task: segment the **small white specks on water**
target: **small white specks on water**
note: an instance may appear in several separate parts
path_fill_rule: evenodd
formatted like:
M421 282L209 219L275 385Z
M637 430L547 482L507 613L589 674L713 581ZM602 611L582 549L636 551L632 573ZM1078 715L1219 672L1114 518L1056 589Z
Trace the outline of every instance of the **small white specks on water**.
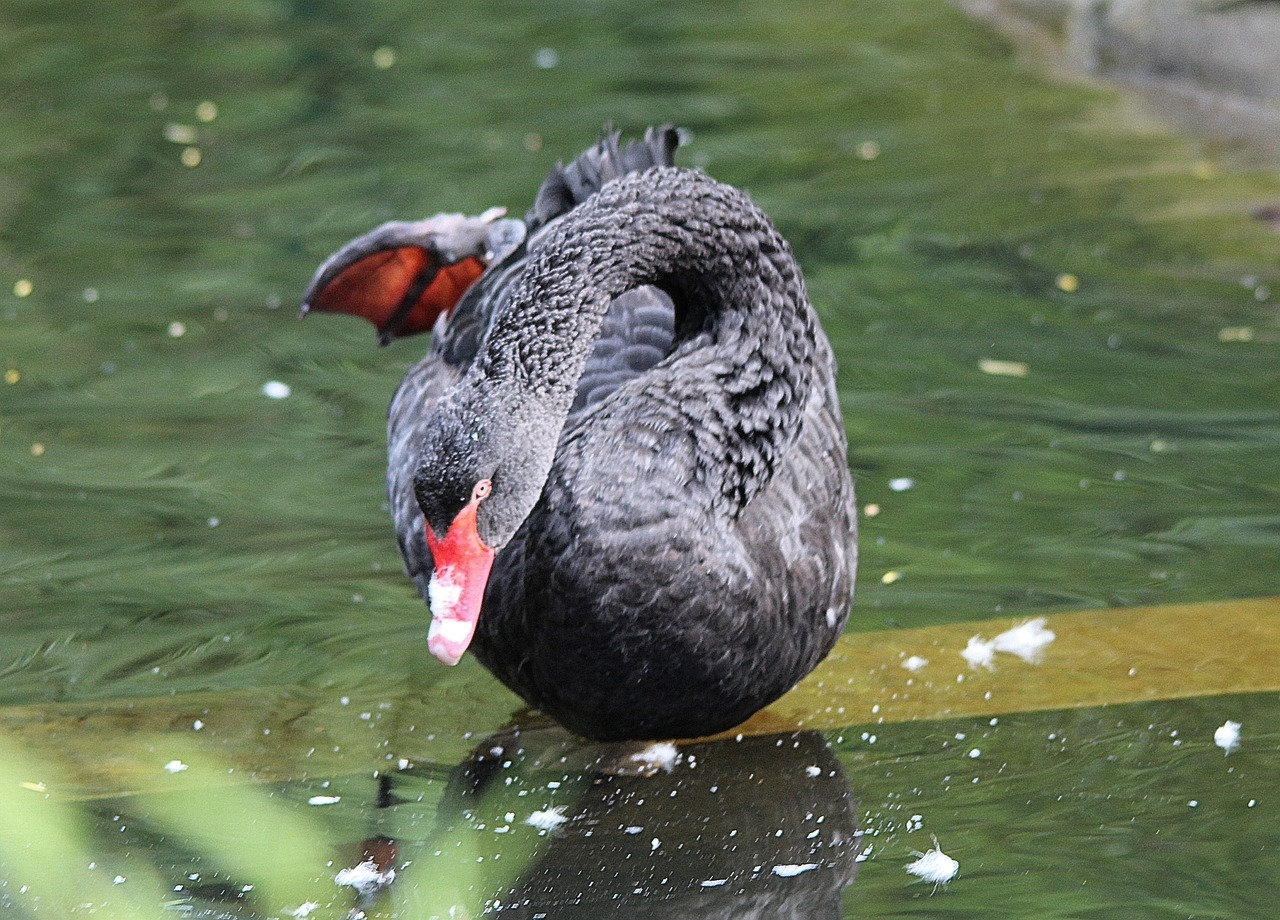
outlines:
M364 894L371 894L394 881L396 874L394 868L389 868L384 872L379 869L373 860L366 860L355 866L340 870L335 876L335 883L340 886L352 888Z
M113 885L119 885L124 884L127 880L126 876L120 875L116 875L113 880Z
M323 806L336 804L341 801L341 796L325 795L318 795L308 798L308 804L314 806Z
M552 69L559 65L560 59L558 51L553 48L547 47L543 47L536 51L533 58L534 65L539 69Z
M174 774L185 771L189 769L188 765L179 760L175 759L165 764L164 769L171 774Z
M176 144L185 145L195 144L198 139L198 133L195 127L187 124L175 122L165 124L162 130L162 135L166 141Z
M933 839L934 847L923 853L916 851L917 859L905 866L906 871L935 886L946 885L958 874L959 862L943 852L935 836Z
M889 481L889 488L895 492L903 492L909 490L914 487L915 483L914 479L907 477L897 477Z
M914 673L922 669L929 664L929 660L917 655L911 655L902 662L902 666L909 671Z
M975 635L969 639L965 649L960 653L971 668L982 667L993 671L995 650L992 641L983 639L981 635Z
M566 806L553 806L549 808L532 812L525 820L526 824L545 832L554 829L567 820L564 814Z
M978 759L981 755L981 751L977 748L972 748L968 753L968 757L971 759Z
M185 324L179 321L173 321L168 325L167 330L169 336L175 338L179 338L185 335L187 330Z
M671 772L680 759L679 752L675 745L670 742L657 742L632 755L630 760L654 771L660 769L667 773Z
M1256 803L1256 799L1250 799L1247 803L1247 808L1251 808L1255 807Z
M306 920L314 911L320 907L320 903L309 901L303 903L291 912L292 916L301 920Z
M1240 747L1241 723L1228 720L1214 731L1214 743L1224 750L1224 755L1228 755Z
M810 778L815 778L822 774L821 768L815 765L810 765L805 768L806 773Z
M986 640L980 635L972 636L961 654L972 668L982 667L994 671L994 659L996 651L1012 654L1031 664L1039 663L1043 656L1045 648L1056 639L1056 634L1046 626L1047 620L1041 616L1028 621L999 634L993 640Z
M700 883L700 886L704 888L711 888L723 886L728 881L727 877L722 879L713 879L705 880Z
M655 837L656 838L652 838L650 845L651 847L651 851L656 851L661 846L661 842L659 838Z
M94 303L98 301L100 295L98 289L91 287L86 287L83 292L83 298L86 303Z
M1044 649L1056 639L1056 634L1046 626L1047 620L1042 617L1038 617L1010 629L996 636L992 642L995 650L1016 655L1029 663L1038 663L1043 656Z
M807 863L803 864L782 864L773 866L771 870L773 874L783 878L790 878L816 869L820 866L815 863Z
M213 528L218 527L220 523L220 519L217 517L209 517L206 522L208 527Z
M1188 806L1192 808L1198 807L1198 800L1193 799L1188 801Z
M265 383L262 387L262 393L267 397L273 399L284 399L290 396L291 392L291 388L287 384L280 381L273 380Z

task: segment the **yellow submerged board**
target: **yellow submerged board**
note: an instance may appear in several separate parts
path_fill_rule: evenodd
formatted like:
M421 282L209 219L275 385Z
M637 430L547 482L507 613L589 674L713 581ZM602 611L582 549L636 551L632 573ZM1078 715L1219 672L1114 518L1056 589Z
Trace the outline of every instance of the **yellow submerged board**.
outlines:
M995 716L1017 712L1105 706L1171 699L1280 690L1280 596L1260 599L1067 613L966 622L926 628L848 633L819 667L794 690L726 736L809 729L832 730L897 722ZM428 763L451 768L502 725L473 710L475 700L496 692L491 678L474 664L425 689L409 681L394 695L346 696L338 689L288 686L115 700L0 707L0 754L10 746L44 765L22 781L24 790L68 800L125 795L173 788L188 759L216 757L224 766L202 781L235 785L313 776L364 775ZM975 637L988 642L1018 627L1039 641L1030 662L1009 651L992 650L988 668L961 655Z
M1035 618L1054 638L1041 646L1036 663L1007 652L995 652L989 667L971 664L962 654L974 636L987 641L1034 618L973 621L920 629L851 633L843 636L830 656L798 687L739 730L751 731L788 722L807 728L824 729L882 723L997 715L1017 712L1103 706L1158 700L1280 690L1280 597L1056 614Z

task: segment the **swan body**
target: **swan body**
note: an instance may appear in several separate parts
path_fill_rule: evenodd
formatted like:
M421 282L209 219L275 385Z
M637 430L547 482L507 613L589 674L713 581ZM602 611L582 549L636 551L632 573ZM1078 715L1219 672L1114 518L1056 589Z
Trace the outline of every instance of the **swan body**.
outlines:
M853 591L857 523L831 353L788 243L745 194L696 171L671 166L677 135L666 127L622 149L613 135L549 176L526 220L445 215L417 223L388 225L345 246L322 266L303 300L303 309L346 310L373 320L386 338L432 327L430 352L409 369L390 407L388 488L396 531L408 572L433 610L429 647L448 664L469 650L508 687L576 732L597 739L692 737L731 728L787 691L827 654L844 627Z

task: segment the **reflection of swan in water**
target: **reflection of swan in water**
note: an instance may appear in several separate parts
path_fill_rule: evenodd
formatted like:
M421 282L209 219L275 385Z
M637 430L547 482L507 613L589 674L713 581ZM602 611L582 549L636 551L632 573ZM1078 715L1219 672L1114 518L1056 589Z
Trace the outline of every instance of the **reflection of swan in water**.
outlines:
M425 915L463 904L468 915L574 920L599 917L824 920L841 917L841 891L854 880L860 841L853 795L838 763L819 734L802 733L658 746L587 745L557 728L504 732L480 745L475 756L454 771L439 809L440 833L416 845L400 840L400 865L406 866L393 886L392 899Z

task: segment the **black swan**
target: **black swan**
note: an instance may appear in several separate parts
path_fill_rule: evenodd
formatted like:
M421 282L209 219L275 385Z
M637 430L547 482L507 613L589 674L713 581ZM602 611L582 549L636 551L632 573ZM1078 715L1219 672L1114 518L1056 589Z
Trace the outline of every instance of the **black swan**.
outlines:
M431 330L431 349L408 371L390 406L388 490L406 568L434 613L427 644L438 659L453 665L468 649L509 688L577 733L603 740L701 736L731 728L786 692L826 655L845 626L856 562L856 514L831 352L788 244L746 194L696 171L672 166L677 132L666 126L623 148L613 133L569 164L552 169L525 221L503 218L501 210L387 224L345 246L322 265L305 294L302 309L353 312L374 322L384 343L398 335Z

